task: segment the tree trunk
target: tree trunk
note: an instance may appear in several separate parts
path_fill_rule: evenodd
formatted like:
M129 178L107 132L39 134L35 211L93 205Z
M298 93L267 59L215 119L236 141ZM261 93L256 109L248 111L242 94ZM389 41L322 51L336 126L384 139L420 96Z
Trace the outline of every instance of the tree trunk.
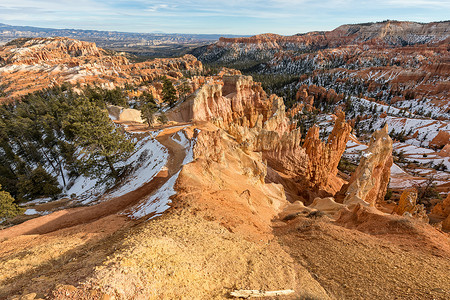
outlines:
M105 156L105 158L108 164L112 174L115 178L117 181L118 177L118 174L111 161L111 158L109 156Z
M66 186L66 182L62 167L62 163L61 160L58 159L59 168L60 170L60 174L61 174L64 186L65 188Z

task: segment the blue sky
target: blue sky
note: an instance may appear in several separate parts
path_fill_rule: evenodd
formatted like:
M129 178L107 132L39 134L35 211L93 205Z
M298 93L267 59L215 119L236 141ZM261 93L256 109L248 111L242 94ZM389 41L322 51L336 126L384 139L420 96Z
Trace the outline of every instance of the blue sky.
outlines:
M320 1L300 0L219 0L156 1L148 0L40 0L0 0L0 23L55 28L66 28L108 30L135 32L200 33L237 34L241 35L265 33L269 32L287 35L317 30L331 30L342 24L381 21L386 19L425 22L446 20L450 18L450 0L383 0L379 1L331 0Z

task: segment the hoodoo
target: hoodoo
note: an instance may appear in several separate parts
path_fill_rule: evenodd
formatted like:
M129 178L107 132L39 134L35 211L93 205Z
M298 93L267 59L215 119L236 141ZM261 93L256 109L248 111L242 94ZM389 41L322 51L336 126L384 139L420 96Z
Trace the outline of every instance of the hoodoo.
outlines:
M392 152L392 140L388 134L387 124L383 129L376 131L372 136L367 150L364 151L358 166L350 180L345 199L343 204L351 205L360 203L366 205L374 206L379 202L383 200L388 186L390 175L390 169L393 163Z
M315 126L309 130L305 140L304 147L309 159L308 168L308 177L314 185L320 189L324 189L334 194L340 189L343 183L340 179L336 177L338 170L337 168L342 155L344 153L352 128L345 120L345 115L342 111L338 111L335 123L333 130L328 138L328 142L326 143L322 142L319 137L319 128Z

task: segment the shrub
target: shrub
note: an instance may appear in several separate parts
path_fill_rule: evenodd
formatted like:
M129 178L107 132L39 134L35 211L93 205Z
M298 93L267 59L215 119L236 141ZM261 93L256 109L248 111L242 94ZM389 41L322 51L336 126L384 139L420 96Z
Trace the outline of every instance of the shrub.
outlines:
M22 213L23 213L24 209L19 207L18 207L16 203L14 203L14 199L8 192L1 190L1 184L0 187L0 219L6 218L10 218Z

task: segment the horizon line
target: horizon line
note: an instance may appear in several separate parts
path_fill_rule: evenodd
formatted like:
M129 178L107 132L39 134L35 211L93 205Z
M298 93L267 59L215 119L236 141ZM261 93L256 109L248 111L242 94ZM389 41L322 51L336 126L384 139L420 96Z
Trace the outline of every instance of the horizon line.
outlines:
M304 32L299 32L295 34L284 34L272 32L264 32L256 34L248 34L214 33L200 33L178 32L165 32L161 31L147 32L130 31L108 30L89 29L75 28L63 28L43 27L27 25L13 25L1 22L0 21L0 25L4 25L14 27L28 27L38 29L63 30L85 31L102 32L118 33L131 34L151 34L180 35L196 35L200 36L215 35L219 36L223 35L239 37L250 37L259 35L270 34L274 34L282 36L291 36L299 34L305 34L313 32L328 32L333 30L342 26L350 25L373 24L388 22L406 22L422 24L441 23L450 22L450 20L443 20L427 22L422 22L406 20L395 20L387 19L380 21L374 21L355 23L348 23L342 24L332 29L326 30L315 30Z

